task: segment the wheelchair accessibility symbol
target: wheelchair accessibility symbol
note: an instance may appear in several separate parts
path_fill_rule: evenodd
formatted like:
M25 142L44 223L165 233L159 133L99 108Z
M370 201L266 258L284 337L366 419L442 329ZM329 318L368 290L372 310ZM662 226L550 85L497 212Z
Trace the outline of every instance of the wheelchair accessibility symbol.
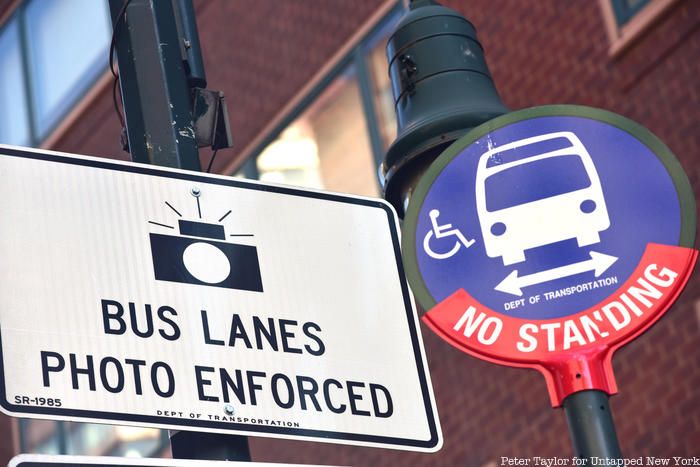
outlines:
M434 209L429 212L429 216L431 221L432 229L428 231L423 240L423 246L426 253L431 257L435 259L446 259L455 255L463 247L468 248L475 243L475 239L467 240L459 229L453 228L452 224L438 224L438 218L440 215L440 210ZM450 249L444 252L439 252L431 247L431 240L436 239L433 243L438 243L437 240L449 238L454 236L454 243Z

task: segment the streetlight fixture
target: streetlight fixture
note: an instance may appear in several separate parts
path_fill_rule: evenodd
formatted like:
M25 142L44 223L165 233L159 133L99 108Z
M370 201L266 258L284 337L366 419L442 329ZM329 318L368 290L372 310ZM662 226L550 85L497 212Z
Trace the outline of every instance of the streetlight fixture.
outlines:
M410 2L408 11L398 24L387 44L387 54L398 125L397 138L390 147L380 168L380 175L385 197L403 218L412 192L424 171L445 148L472 128L508 111L500 99L485 61L483 49L477 38L474 26L460 14L431 0L417 0Z

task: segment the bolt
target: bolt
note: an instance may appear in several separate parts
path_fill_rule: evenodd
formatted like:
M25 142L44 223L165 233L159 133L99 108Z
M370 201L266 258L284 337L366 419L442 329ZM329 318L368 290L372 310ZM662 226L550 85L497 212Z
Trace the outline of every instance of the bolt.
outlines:
M191 42L187 39L185 39L183 40L185 48L187 49L191 48Z
M233 405L229 404L225 404L224 408L224 412L228 415L234 415L234 409Z
M201 192L200 188L195 186L191 188L191 193L194 197L198 197L201 196Z

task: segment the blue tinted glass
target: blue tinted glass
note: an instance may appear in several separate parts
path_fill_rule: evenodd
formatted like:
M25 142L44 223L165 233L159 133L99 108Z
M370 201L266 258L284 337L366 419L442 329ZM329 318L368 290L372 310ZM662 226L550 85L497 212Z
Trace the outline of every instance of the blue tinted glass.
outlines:
M22 60L20 52L19 31L17 21L13 19L0 33L0 143L20 145L27 145L30 141L30 134L28 122L26 95L23 75Z
M581 158L575 155L555 156L517 165L489 176L485 181L485 191L487 210L491 212L571 192L588 187L591 183Z
M650 0L611 0L616 19L619 26L623 25L630 21L640 10L650 2Z
M106 67L111 30L106 1L100 0L65 0L57 1L31 0L25 11L32 87L36 109L36 122L40 137L44 137L48 132L83 94Z

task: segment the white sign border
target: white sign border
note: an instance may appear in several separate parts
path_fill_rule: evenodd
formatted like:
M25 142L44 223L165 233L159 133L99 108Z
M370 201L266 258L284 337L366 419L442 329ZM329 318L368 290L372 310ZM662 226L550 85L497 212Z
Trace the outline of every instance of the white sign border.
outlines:
M52 407L14 405L7 400L2 339L2 326L0 322L0 411L10 416L56 420L130 425L156 428L257 436L373 447L384 447L410 451L435 452L442 448L443 439L430 377L413 298L410 293L401 255L397 216L393 207L385 200L319 190L301 189L280 184L269 184L223 176L129 162L14 146L0 145L0 157L15 157L160 177L221 185L231 187L359 205L382 209L387 215L408 323L423 401L430 432L430 440L420 440L340 432L248 424L187 419L175 425L170 417L126 414Z

